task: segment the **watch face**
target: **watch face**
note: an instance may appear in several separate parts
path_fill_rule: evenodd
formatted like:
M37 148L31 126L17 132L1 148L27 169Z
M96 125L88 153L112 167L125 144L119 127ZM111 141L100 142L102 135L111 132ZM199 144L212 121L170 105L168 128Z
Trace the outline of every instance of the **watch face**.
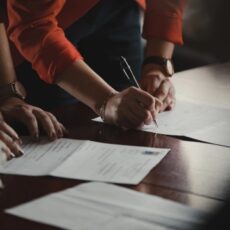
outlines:
M167 60L166 65L166 69L169 76L172 76L174 73L174 67L172 62L170 61L172 60Z

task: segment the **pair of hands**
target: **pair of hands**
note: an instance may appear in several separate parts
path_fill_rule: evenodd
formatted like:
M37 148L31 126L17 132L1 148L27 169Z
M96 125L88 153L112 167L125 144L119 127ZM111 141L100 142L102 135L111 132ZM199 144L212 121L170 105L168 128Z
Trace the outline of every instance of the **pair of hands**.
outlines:
M142 77L140 83L141 89L131 87L119 93L117 93L108 100L105 108L105 112L104 116L106 122L111 123L117 125L126 129L132 128L141 127L146 124L150 124L154 120L156 119L158 113L167 110L172 110L175 104L175 90L173 85L170 79L164 75L160 68L154 65L150 65L143 69Z
M28 104L21 100L17 98L12 97L7 99L0 107L0 142L0 150L6 154L7 159L11 159L11 158L19 156L23 154L21 147L22 142L15 130L9 126L6 122L18 121L24 124L27 128L33 140L38 140L39 136L39 125L44 130L50 140L54 140L61 137L67 132L64 126L59 122L57 120L54 115L39 108Z

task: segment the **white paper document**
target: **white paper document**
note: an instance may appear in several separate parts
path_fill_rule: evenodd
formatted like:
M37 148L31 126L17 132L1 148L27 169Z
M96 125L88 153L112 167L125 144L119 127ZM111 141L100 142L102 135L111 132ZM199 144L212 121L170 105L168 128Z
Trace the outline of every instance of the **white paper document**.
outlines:
M204 224L207 219L208 214L199 210L168 200L155 196L146 194L129 189L110 184L93 182L89 183L85 183L75 187L43 197L7 210L7 213L31 220L71 230L79 229L90 230L115 230L119 229L132 230L160 230L179 229L188 230L196 229Z
M121 145L116 145L89 141L69 139L61 138L63 139L58 139L53 142L49 142L43 138L39 143L34 143L24 140L23 150L26 152L21 158L13 159L0 165L0 173L11 174L35 176L48 175L66 178L112 182L116 183L137 184L143 179L154 166L156 166L169 151L169 149L162 149L156 148Z
M160 113L157 118L158 129L155 124L146 125L139 129L144 131L162 134L180 136L184 136L189 137L203 141L226 146L230 146L230 109L211 107L210 105L198 104L193 102L178 100L174 109L175 110ZM101 118L96 118L95 121L102 122Z
M230 62L224 63L213 65L208 65L179 72L178 71L172 79L172 81L176 89L176 94L178 99L183 100L188 100L193 102L197 102L213 106L220 108L226 108L230 109L230 75Z

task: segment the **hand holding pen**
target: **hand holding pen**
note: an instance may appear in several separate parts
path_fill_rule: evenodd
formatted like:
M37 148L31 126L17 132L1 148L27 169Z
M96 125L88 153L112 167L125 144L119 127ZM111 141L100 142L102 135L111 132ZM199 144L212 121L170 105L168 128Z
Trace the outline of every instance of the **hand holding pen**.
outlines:
M152 113L155 111L156 101L152 95L145 91L139 88L135 87L129 87L124 90L120 92L116 91L111 87L111 91L107 93L107 97L104 97L104 99L98 106L98 113L105 122L110 124L114 124L122 128L126 129L142 127L145 124L149 124L153 121L153 117Z
M136 79L131 69L131 68L126 60L122 55L121 58L120 62L121 68L124 74L128 80L131 86L134 86L140 89L141 89L141 88ZM156 103L161 104L161 103L156 97L155 99ZM154 122L157 127L158 127L157 121L154 118L153 120Z

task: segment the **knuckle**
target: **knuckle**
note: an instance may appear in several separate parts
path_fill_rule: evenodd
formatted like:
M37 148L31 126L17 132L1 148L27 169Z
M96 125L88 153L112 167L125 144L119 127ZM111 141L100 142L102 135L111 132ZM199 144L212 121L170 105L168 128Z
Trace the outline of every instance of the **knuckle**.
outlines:
M158 82L162 81L162 75L160 74L156 74L155 76L154 74L153 80L154 82Z
M131 86L130 88L129 86L129 91L130 93L134 93L137 92L137 88L133 86Z
M172 99L170 97L166 97L166 99L164 101L165 104L168 105L172 103Z
M150 106L154 104L155 104L155 100L154 97L150 96L148 98L148 106Z
M47 124L50 123L51 119L47 116L44 116L43 121L45 121L43 122Z
M168 96L167 95L167 91L164 87L159 93L159 96L164 97Z
M31 123L32 123L37 119L31 114L27 114L27 121Z
M47 117L48 117L47 112L46 114L43 110L35 109L33 113L37 116L41 117L43 119Z
M25 110L29 109L29 106L26 104L22 104L17 106L19 107L18 108L23 110L27 109Z
M48 116L53 117L54 115L50 112L46 112L44 111Z
M30 111L29 107L26 105L22 105L18 106L19 113L20 112L22 112L26 114Z
M136 87L132 86L128 88L127 91L126 96L131 97L137 94L138 90Z
M55 116L51 113L49 112L44 112L48 115L46 116L49 116L52 120L53 121L57 122L57 120Z

